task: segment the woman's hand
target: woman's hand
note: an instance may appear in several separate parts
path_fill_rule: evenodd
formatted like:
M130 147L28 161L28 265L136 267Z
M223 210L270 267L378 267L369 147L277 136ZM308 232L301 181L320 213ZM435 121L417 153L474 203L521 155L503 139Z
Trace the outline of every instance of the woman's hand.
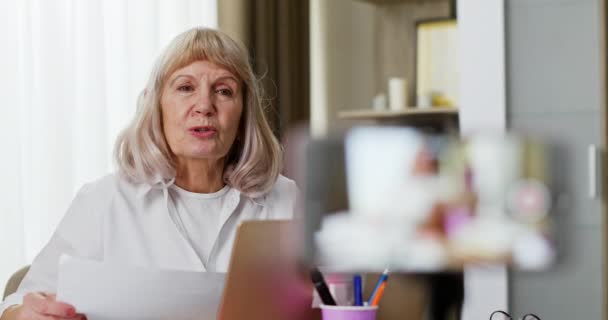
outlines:
M82 314L77 314L74 307L66 303L56 301L55 295L39 292L29 293L24 296L23 304L6 310L0 319L1 320L54 320L58 319L81 320L87 318Z

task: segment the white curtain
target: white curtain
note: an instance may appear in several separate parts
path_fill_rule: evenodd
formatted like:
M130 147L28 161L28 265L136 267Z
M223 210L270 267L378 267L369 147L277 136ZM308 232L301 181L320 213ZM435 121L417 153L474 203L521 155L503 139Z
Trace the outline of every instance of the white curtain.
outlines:
M0 0L0 123L1 150L0 163L0 294L9 276L20 267L29 264L48 240L78 189L84 184L115 170L112 155L113 144L118 133L134 115L136 97L143 88L154 60L164 46L178 33L193 26L217 27L217 0L5 0Z

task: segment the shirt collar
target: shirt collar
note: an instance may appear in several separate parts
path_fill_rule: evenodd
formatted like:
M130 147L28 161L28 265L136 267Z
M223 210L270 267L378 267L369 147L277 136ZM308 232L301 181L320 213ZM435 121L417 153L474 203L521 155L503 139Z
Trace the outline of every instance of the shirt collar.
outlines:
M140 198L144 196L153 189L166 191L169 187L175 183L175 177L168 179L164 178L157 174L150 183L143 183L137 193ZM267 194L262 195L253 197L247 195L243 193L239 190L231 187L228 193L230 193L233 198L239 199L241 195L242 195L248 198L255 204L259 206L264 206Z

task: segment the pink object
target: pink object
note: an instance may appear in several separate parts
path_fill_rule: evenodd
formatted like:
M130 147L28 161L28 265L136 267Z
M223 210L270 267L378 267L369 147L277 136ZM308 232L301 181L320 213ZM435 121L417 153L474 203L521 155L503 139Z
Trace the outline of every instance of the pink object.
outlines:
M321 305L322 315L322 320L375 320L378 306L331 306Z
M444 222L444 229L447 235L450 236L465 226L471 223L473 218L471 214L467 208L463 207L458 207L449 210L446 215Z

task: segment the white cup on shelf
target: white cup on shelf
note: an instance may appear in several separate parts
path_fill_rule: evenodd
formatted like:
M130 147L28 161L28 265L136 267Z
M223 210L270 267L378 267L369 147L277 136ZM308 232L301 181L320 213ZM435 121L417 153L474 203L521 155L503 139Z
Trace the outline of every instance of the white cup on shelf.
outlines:
M404 78L397 77L393 77L388 80L389 105L389 109L393 111L397 111L406 109L407 105L407 80Z

